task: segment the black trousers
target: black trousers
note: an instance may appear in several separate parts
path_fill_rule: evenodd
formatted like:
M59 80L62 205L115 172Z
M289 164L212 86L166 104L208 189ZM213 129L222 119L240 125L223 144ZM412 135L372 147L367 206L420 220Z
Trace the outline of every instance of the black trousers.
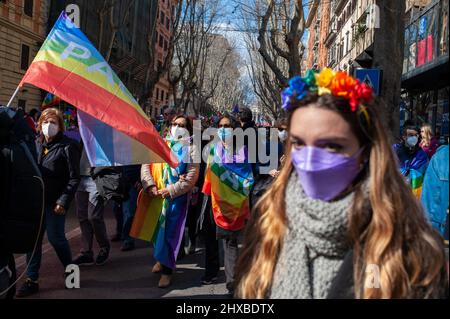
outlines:
M216 225L214 220L212 211L210 203L206 209L204 219L202 232L204 237L205 245L205 277L216 277L220 269L219 245L219 241L217 239Z
M7 266L11 272L11 276L8 281L8 274L6 270L0 274L0 299L14 299L16 291L16 284L12 285L16 280L16 271L14 255L10 253L5 253L1 252L0 255L0 268ZM11 288L6 291L6 289L11 286Z
M188 233L190 244L190 245L194 246L196 245L197 229L197 223L199 212L198 205L192 206L194 205L190 205L189 208L187 215L186 225L188 229Z
M162 268L161 270L161 274L166 275L172 275L173 273L173 269L162 264L161 263Z
M114 201L113 204L113 211L116 222L116 235L120 236L118 237L120 238L122 237L123 223L123 218L122 203L118 201Z

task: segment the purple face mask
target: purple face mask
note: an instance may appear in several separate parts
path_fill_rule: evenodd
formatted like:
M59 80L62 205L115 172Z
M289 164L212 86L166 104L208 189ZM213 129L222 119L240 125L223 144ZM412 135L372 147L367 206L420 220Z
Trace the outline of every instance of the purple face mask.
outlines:
M293 164L295 167L304 191L309 197L325 201L329 201L333 199L348 187L353 181L361 170L358 159L363 149L360 149L356 154L351 157L329 152L321 148L309 146L305 146L299 150L293 150L291 153Z

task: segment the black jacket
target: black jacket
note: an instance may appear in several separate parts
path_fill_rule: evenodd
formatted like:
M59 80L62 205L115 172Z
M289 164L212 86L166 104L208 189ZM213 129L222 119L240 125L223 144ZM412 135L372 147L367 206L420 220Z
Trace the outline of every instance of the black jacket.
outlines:
M45 189L45 200L46 206L53 206L57 204L62 206L67 210L74 196L80 181L80 170L79 166L80 160L80 149L77 142L65 136L60 132L51 143L42 142L40 137L37 142L38 165L44 181ZM44 149L48 149L48 153L44 155Z
M91 176L96 184L98 193L102 197L105 202L109 200L114 200L119 202L126 199L126 188L122 174L122 169L119 167L96 167L91 169Z

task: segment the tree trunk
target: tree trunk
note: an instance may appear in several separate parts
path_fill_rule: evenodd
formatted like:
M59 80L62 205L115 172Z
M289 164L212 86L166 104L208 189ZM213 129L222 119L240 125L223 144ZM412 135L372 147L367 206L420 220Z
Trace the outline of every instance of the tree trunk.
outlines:
M386 122L386 126L390 129L391 137L394 138L399 135L400 116L399 111L404 51L404 23L405 1L377 0L376 3L379 9L380 15L380 28L375 29L374 38L374 54L373 67L382 69L382 75L380 95L384 110L384 114Z

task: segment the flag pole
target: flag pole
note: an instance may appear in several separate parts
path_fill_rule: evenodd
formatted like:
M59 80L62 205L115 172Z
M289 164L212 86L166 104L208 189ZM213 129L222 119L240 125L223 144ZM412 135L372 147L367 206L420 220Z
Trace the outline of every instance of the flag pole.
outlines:
M19 85L14 92L7 105L8 108L12 103L14 99L18 93L20 88L20 85Z

